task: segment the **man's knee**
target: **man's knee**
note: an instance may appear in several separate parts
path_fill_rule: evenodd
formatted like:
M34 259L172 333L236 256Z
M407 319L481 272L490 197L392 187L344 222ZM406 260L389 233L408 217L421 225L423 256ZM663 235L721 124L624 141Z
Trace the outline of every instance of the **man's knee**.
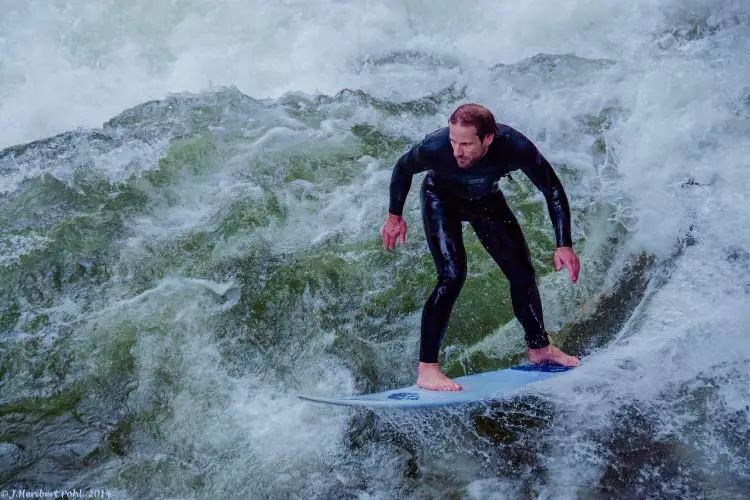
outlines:
M536 273L530 259L520 259L512 264L507 266L507 277L510 283L511 287L527 288L532 285L536 285Z
M450 266L442 270L439 275L439 284L444 287L451 290L460 290L465 282L467 271L465 267L461 268Z

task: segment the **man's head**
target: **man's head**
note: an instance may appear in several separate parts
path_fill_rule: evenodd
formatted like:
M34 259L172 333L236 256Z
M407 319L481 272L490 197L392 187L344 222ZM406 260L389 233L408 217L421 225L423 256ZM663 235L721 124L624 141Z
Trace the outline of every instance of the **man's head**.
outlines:
M489 109L477 104L465 104L460 106L454 111L449 120L450 126L450 140L457 163L460 168L468 168L485 155L494 138L496 127L496 121Z

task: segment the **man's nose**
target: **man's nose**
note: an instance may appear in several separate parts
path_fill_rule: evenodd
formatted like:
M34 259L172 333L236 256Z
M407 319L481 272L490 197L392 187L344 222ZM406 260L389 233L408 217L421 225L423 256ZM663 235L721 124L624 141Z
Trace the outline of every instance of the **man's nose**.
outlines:
M457 157L463 156L463 148L459 146L458 146L454 148L454 156Z

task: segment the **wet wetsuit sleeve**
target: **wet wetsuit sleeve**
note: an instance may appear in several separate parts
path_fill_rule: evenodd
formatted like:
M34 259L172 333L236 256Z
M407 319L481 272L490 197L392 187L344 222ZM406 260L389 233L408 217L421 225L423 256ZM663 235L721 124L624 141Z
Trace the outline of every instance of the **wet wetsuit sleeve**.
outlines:
M402 215L403 208L410 189L413 175L427 169L423 143L420 143L412 148L398 160L393 170L390 185L390 199L389 212L395 215Z
M550 217L553 223L557 246L572 247L571 226L571 217L568 199L562 185L551 164L547 161L530 140L523 137L514 141L518 149L520 167L545 197Z

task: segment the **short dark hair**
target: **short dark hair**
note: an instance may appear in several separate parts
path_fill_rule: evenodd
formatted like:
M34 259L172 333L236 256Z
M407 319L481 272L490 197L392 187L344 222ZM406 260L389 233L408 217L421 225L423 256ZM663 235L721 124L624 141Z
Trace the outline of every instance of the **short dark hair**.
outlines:
M488 135L496 132L496 121L491 111L482 105L470 103L459 106L452 114L449 119L449 124L458 124L466 126L474 126L481 141Z

